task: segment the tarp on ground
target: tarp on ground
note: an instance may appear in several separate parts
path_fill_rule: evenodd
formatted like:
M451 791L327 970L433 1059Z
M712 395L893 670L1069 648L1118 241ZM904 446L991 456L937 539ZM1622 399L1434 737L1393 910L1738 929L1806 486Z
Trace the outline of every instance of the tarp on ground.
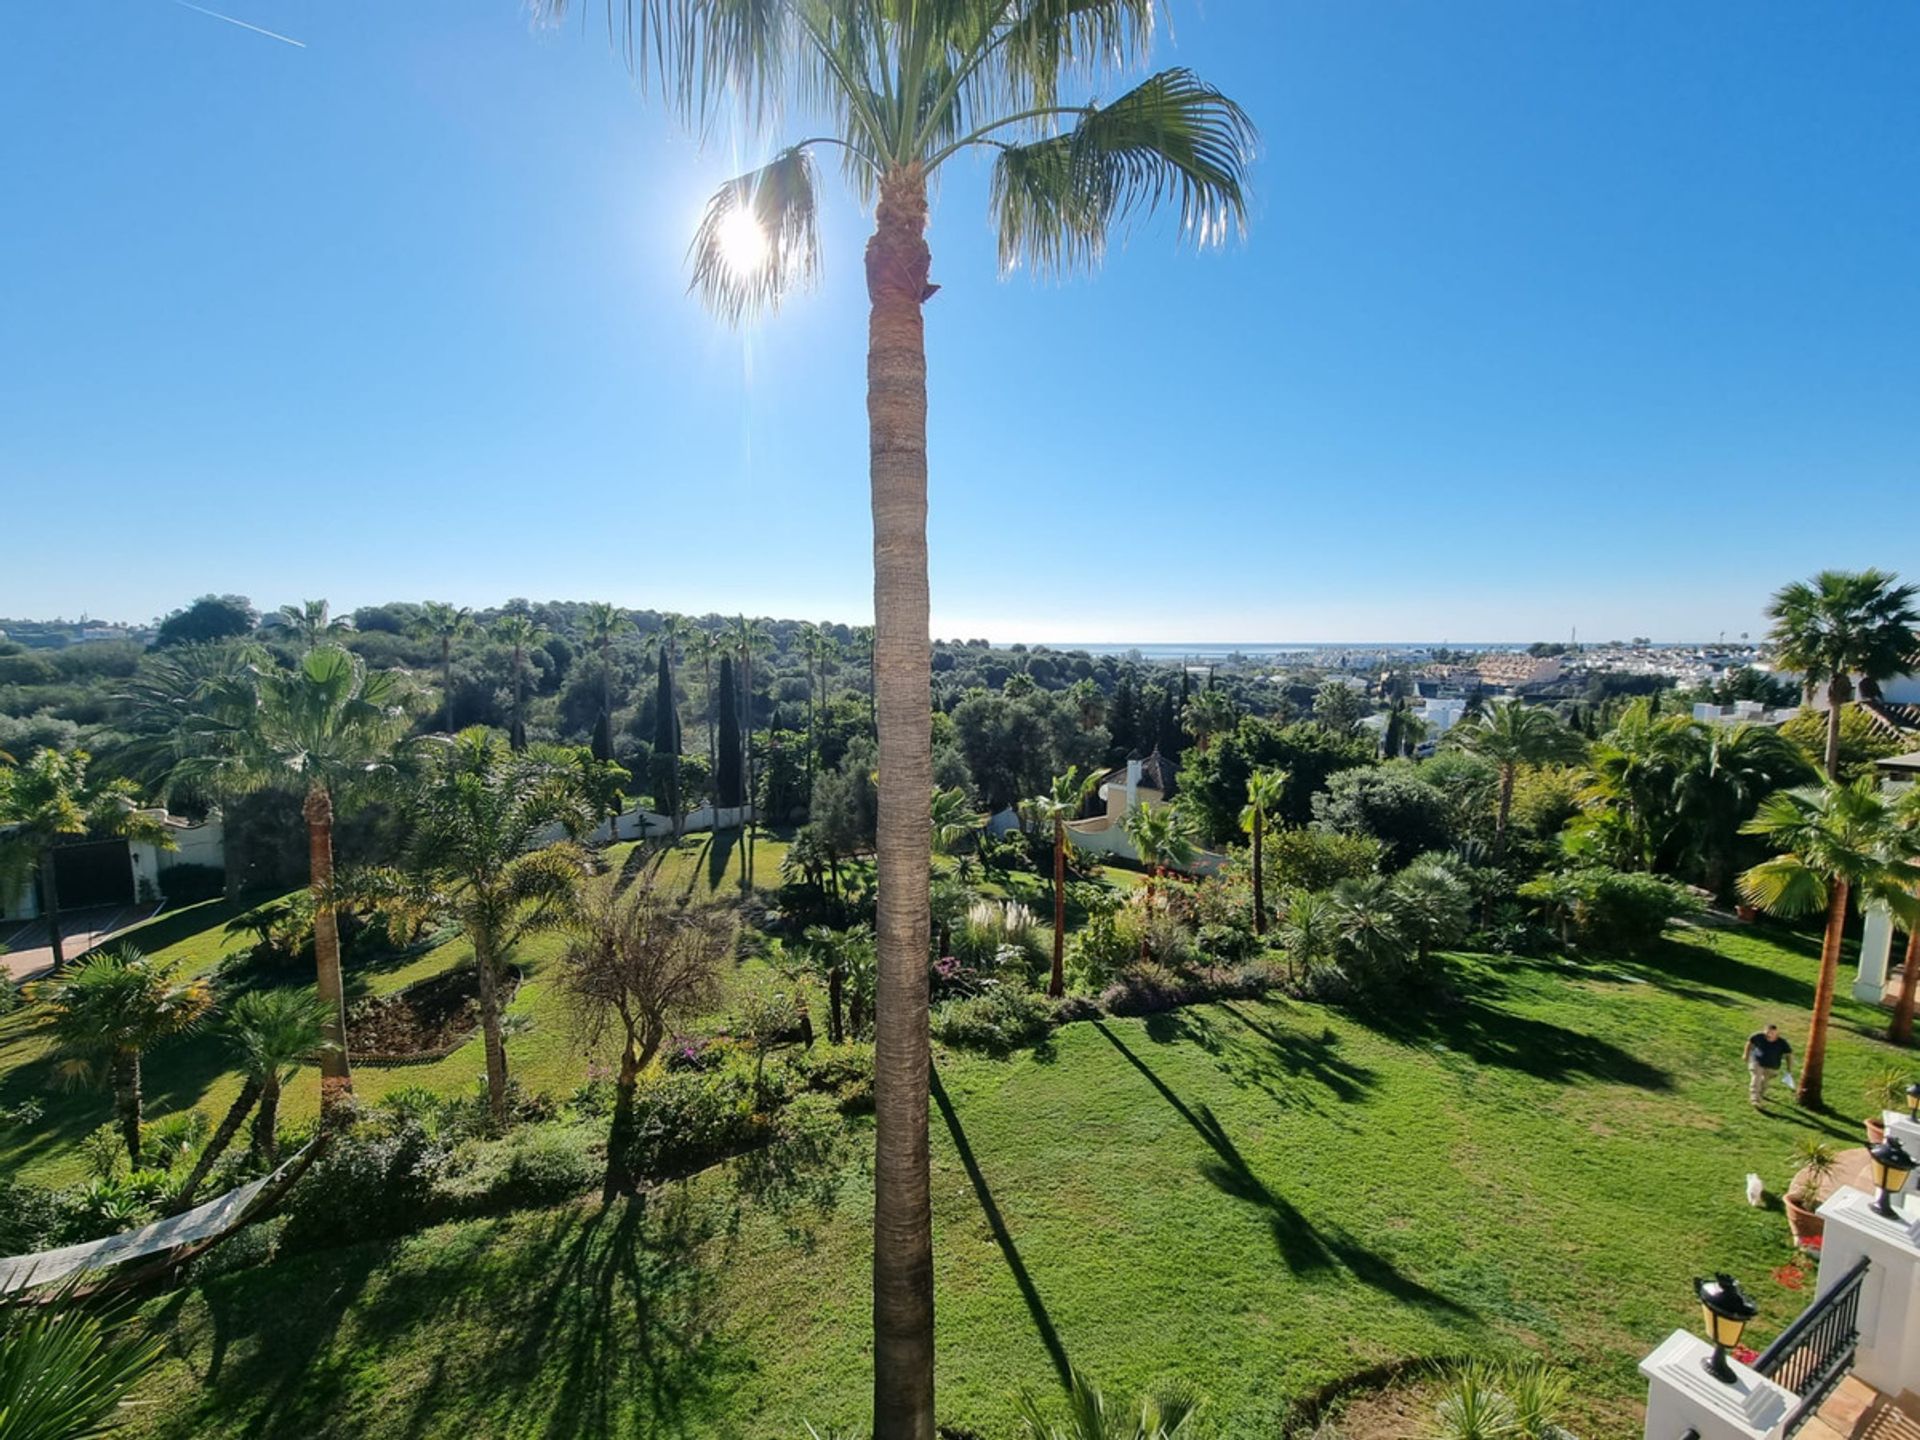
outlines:
M29 1255L0 1259L0 1295L52 1282L77 1272L97 1270L213 1237L236 1225L259 1194L283 1172L279 1171L242 1186L186 1212L119 1235Z

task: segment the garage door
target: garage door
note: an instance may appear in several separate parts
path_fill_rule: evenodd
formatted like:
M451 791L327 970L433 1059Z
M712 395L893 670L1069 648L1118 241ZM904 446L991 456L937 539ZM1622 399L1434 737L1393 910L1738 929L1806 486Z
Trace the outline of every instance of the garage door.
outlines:
M109 840L61 846L54 850L55 873L62 909L132 904L136 898L127 841Z

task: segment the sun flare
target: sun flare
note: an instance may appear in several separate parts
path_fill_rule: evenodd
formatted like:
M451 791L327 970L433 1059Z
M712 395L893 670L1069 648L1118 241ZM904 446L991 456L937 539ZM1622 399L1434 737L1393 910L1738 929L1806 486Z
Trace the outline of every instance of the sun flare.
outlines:
M727 269L737 277L765 268L769 258L770 244L767 236L751 212L743 209L734 209L721 221L717 234L720 256Z

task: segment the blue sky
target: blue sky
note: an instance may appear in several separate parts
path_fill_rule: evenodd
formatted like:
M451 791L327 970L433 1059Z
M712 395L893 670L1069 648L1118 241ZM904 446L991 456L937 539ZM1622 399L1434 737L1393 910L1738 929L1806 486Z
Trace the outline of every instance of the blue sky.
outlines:
M1152 223L1093 276L1062 284L996 276L981 174L962 164L938 193L930 343L934 632L1015 640L1241 640L1691 638L1756 629L1769 590L1824 565L1920 568L1920 6L1901 0L1813 6L1798 0L1216 0L1176 4L1158 62L1188 64L1244 102L1263 132L1250 237L1197 258ZM209 7L305 42L301 49L165 0L70 0L11 13L0 50L0 534L0 614L150 617L210 589L284 600L606 598L637 606L858 620L870 613L864 417L863 216L835 192L822 287L746 333L726 331L685 294L684 246L704 195L768 144L726 125L702 147L634 91L594 29L537 30L518 0L217 0Z

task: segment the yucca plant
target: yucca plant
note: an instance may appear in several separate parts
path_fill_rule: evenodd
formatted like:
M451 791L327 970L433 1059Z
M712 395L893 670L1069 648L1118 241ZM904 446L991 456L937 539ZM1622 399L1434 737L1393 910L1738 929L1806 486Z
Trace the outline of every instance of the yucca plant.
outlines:
M137 1328L132 1306L86 1307L75 1301L71 1282L45 1304L0 1309L0 1440L78 1440L107 1433L123 1400L163 1352L159 1340Z
M1492 1365L1473 1360L1449 1372L1442 1397L1434 1409L1434 1440L1516 1440L1523 1435L1515 1403L1506 1391L1503 1377Z
M1141 1399L1134 1407L1110 1411L1100 1390L1077 1372L1071 1372L1066 1416L1058 1421L1048 1418L1032 1394L1022 1398L1019 1410L1025 1440L1174 1440L1185 1433L1198 1410L1198 1399L1182 1387L1169 1387Z

